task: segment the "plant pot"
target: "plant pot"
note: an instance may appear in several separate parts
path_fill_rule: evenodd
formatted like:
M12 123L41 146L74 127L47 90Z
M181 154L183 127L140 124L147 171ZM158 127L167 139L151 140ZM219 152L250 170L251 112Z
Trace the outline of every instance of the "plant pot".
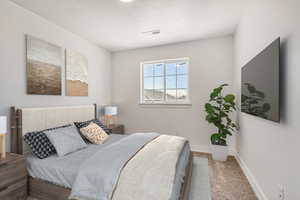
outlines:
M211 148L211 149L213 160L222 161L226 161L228 156L228 146L214 145L212 143Z

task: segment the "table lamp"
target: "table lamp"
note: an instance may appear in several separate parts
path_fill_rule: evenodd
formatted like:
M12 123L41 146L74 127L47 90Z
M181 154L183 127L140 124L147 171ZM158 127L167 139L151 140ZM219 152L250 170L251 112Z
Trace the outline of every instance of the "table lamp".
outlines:
M6 157L6 152L5 141L6 143L5 139L5 135L7 132L7 120L6 116L0 116L0 152L1 156L0 159L5 159Z
M105 126L108 127L112 124L110 123L115 123L115 119L114 117L118 114L118 110L117 106L107 106L104 108L105 122Z

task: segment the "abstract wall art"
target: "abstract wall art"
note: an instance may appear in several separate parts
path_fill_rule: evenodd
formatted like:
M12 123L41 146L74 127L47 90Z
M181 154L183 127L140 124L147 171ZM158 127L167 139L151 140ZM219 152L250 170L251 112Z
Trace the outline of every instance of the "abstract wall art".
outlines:
M44 95L62 95L62 77L61 77L63 62L63 52L61 47L54 45L34 37L27 35L26 38L26 52L27 80L27 94Z
M88 96L88 62L87 58L78 52L76 51L67 49L66 52L66 95L69 96Z

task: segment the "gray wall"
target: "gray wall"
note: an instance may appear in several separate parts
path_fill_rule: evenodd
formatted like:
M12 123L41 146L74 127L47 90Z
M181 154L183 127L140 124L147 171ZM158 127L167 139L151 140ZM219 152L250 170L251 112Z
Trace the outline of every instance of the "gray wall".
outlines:
M300 4L299 0L248 0L245 6L244 16L242 19L235 36L235 50L236 54L235 81L236 91L239 92L241 80L241 67L256 55L270 43L280 35L282 40L281 55L281 66L282 70L281 77L282 88L281 101L281 123L279 124L249 115L240 112L239 118L241 130L237 140L238 154L255 189L259 195L260 199L278 199L279 185L283 185L286 190L285 199L290 200L300 199L300 193L299 189L300 183L300 161L299 157L300 141L300 116L299 118L300 110L299 104L300 98L300 86L299 82L300 70L300 28L299 24L300 14L299 10Z
M0 0L0 78L1 82L0 87L0 115L9 115L9 106L24 106L28 107L35 106L74 105L96 103L100 105L110 104L110 75L111 55L109 51L98 47L79 37L28 11L6 0ZM70 48L79 51L88 58L89 64L89 97L70 97L64 96L64 89L63 92L63 96L50 96L26 95L26 81L25 34L29 34L66 48ZM8 140L7 146L10 145ZM64 73L62 79L64 80Z
M112 60L112 97L113 103L119 105L120 109L119 121L125 124L127 133L146 131L154 131L166 134L177 135L187 137L190 141L194 150L203 151L208 151L210 134L215 132L215 129L204 120L205 116L203 107L207 100L209 94L212 89L222 83L229 83L232 87L233 79L233 39L231 35L226 37L203 40L170 45L119 52L113 53ZM140 96L140 62L154 60L178 58L189 57L190 61L189 78L191 106L176 106L145 106L139 105Z

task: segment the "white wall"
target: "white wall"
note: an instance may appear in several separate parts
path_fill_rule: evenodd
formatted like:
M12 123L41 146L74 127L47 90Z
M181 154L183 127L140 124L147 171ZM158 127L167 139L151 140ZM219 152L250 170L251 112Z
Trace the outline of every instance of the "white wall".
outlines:
M111 54L107 50L100 48L77 36L30 12L18 6L7 0L1 0L0 3L0 115L9 115L9 106L42 106L90 104L95 103L102 105L110 103L110 76ZM29 34L62 47L73 49L79 51L88 58L89 64L89 97L76 97L54 96L26 95L26 79L25 34ZM61 78L64 81L64 73Z
M241 67L279 36L281 36L282 42L281 54L282 80L281 100L282 104L281 109L282 115L280 124L258 118L242 113L241 112L239 117L241 130L238 136L238 154L247 168L252 182L257 184L255 188L259 194L259 198L273 200L278 199L278 184L283 184L286 189L286 200L296 200L300 199L300 158L299 154L300 150L300 109L299 105L300 97L300 86L299 82L300 72L300 28L299 24L300 14L299 10L300 6L300 1L296 0L248 0L243 17L235 35L235 48L236 58L235 81L236 91L240 92L241 72Z
M113 79L112 88L112 98L114 103L120 106L120 112L119 121L125 124L127 133L135 132L154 131L166 134L179 135L187 137L190 141L194 150L207 151L210 135L216 130L204 120L205 116L203 107L212 89L220 84L225 83L232 85L233 81L233 39L231 35L223 38L210 39L170 45L113 53L112 58L112 75ZM190 57L190 97L192 106L188 107L144 106L139 105L140 96L140 62L163 59L181 58L184 57Z

